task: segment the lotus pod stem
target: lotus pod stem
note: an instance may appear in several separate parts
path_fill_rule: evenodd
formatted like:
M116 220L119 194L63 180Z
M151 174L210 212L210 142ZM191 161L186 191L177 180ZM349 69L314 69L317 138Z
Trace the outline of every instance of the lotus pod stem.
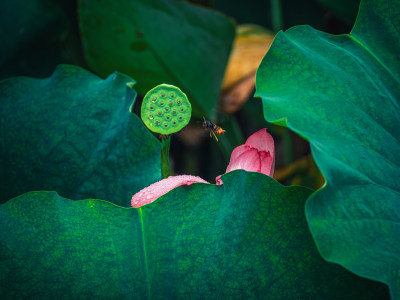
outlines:
M162 138L161 141L162 145L161 150L161 174L163 179L168 177L170 173L169 166L169 157L170 143L171 137L169 136L166 138Z

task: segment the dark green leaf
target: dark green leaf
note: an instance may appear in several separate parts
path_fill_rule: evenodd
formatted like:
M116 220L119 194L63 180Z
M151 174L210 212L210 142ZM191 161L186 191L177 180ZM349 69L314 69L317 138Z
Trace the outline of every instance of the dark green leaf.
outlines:
M304 203L311 191L301 187L284 187L271 178L259 173L250 173L240 170L222 176L223 186L197 184L177 188L156 201L141 208L124 209L102 200L69 201L53 192L34 192L25 194L0 206L0 254L0 287L5 298L64 298L193 299L380 299L386 295L385 286L360 278L337 265L325 262L319 255L308 229L304 214Z
M138 117L128 111L137 93L125 85L133 80L116 72L104 80L78 67L64 65L58 68L51 77L44 79L36 79L23 77L11 78L0 82L0 133L1 137L0 152L0 193L2 202L28 191L37 190L55 190L61 195L72 199L95 198L106 198L119 205L129 205L132 194L161 178L161 164L160 160L161 144L148 131Z
M64 0L60 1L38 0L21 1L7 0L2 0L0 3L0 38L1 42L0 53L0 79L18 75L41 77L49 76L58 64L63 63L84 65L83 55L78 34L78 28L76 18L76 6L73 1Z
M357 274L389 284L393 297L400 298L400 216L399 212L400 198L400 118L399 114L400 84L400 1L378 1L366 0L361 2L360 12L355 26L349 35L334 36L317 31L307 26L301 26L279 33L257 72L257 95L262 96L265 119L284 124L310 141L314 157L328 184L310 197L306 207L308 222L319 249L326 260L339 263Z
M85 55L89 65L97 74L104 76L116 70L128 74L138 81L137 89L140 94L146 94L148 90L159 84L165 83L175 85L182 89L188 96L193 106L193 113L199 117L212 115L217 105L222 79L234 36L234 27L231 20L215 12L182 1L168 0L159 0L115 1L111 0L95 1L80 0L79 5L80 26Z
M272 0L265 1L265 0L238 1L226 0L212 0L212 6L216 9L234 18L238 24L255 24L272 29L273 27L273 18L272 11L273 9ZM291 26L302 24L309 24L314 27L319 28L323 28L323 12L318 4L313 0L279 0L281 3L283 22L283 28L287 28Z
M0 32L0 39L2 43L0 61L0 65L2 65L15 54L18 49L25 46L48 28L57 24L57 20L60 16L61 12L57 6L51 3L40 0L35 0L28 3L17 1L10 1L4 0L0 2L1 19L0 17L0 25L2 29Z
M314 0L319 3L330 11L332 12L339 18L351 26L353 25L356 18L360 2L360 0Z

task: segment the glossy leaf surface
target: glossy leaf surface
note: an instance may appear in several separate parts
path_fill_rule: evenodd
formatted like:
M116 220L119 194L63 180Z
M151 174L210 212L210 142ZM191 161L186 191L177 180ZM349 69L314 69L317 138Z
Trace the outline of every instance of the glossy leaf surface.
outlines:
M360 12L354 27L349 35L332 36L305 26L300 26L278 34L270 50L264 59L257 73L256 92L263 100L265 118L269 121L287 126L310 141L313 155L327 182L326 186L312 195L306 204L306 215L314 238L323 257L329 261L338 263L359 275L385 282L391 287L392 297L400 298L400 210L400 114L400 55L400 1L376 1L366 0L361 2Z
M78 67L64 65L57 68L53 75L44 79L21 77L7 79L0 82L0 133L1 137L0 152L0 163L1 179L0 183L1 203L25 192L36 190L55 190L61 195L73 199L96 198L106 198L119 205L129 206L132 194L161 178L161 165L160 158L161 144L151 135L137 116L129 112L129 108L136 96L136 92L125 85L133 80L127 76L115 73L104 80Z
M302 187L284 187L266 175L238 170L222 176L223 185L198 184L178 187L151 204L138 208L122 208L101 200L70 201L52 192L34 192L25 194L0 206L0 256L0 284L4 296L18 298L86 298L219 299L224 298L293 299L381 299L385 297L385 286L358 277L337 265L325 262L319 255L308 229L304 215L304 202L312 191Z
M143 95L156 85L164 83L177 86L188 95L193 107L193 113L200 117L204 116L210 117L216 108L221 84L234 36L234 26L231 20L213 11L181 1L161 0L116 1L108 0L99 2L80 0L79 5L80 29L86 58L90 68L98 74L104 76L116 70L129 75L136 79L138 92Z

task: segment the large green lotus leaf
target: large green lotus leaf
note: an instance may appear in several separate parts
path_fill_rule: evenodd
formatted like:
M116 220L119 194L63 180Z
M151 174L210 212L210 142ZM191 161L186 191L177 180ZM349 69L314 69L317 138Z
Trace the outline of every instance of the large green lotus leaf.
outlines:
M326 262L320 257L309 232L304 214L304 203L312 191L302 187L284 187L271 178L259 173L250 173L240 170L222 176L223 185L196 184L177 188L152 203L141 208L123 208L101 200L72 201L59 196L54 192L31 192L18 197L0 206L0 286L4 298L58 298L196 299L381 299L388 295L386 286L361 278L334 264Z
M334 36L317 31L307 26L301 26L279 33L257 72L256 94L263 99L265 119L287 126L310 141L313 155L327 182L326 186L311 196L306 205L307 218L314 238L323 257L329 261L336 262L359 275L385 282L390 285L393 298L400 298L400 141L400 73L400 1L375 1L367 0L361 2L360 11L355 26L349 35Z
M62 65L47 79L37 79L22 77L10 78L0 82L0 133L1 137L0 152L0 201L4 202L20 194L34 190L55 190L62 196L74 199L97 198L107 199L120 205L129 205L132 194L161 178L161 164L160 159L161 145L144 126L137 116L129 112L129 108L136 96L136 92L125 85L134 80L116 72L104 80L78 67Z
M79 6L80 28L85 55L90 68L98 74L104 76L116 70L129 75L136 79L138 92L143 95L149 90L158 84L165 83L178 86L186 93L192 103L193 113L199 117L206 116L210 117L216 108L225 67L228 59L234 36L234 27L231 20L213 11L181 1L171 0L138 0L134 1L126 0L121 1L105 0L101 1L79 0Z

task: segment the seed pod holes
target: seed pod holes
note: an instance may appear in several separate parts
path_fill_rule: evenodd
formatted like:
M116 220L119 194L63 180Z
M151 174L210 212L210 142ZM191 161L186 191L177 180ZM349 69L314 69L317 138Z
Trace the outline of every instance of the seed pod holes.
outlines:
M144 97L141 109L141 114L144 124L152 131L164 135L168 135L179 131L189 123L191 116L191 105L186 95L178 88L174 86L165 84L161 84L150 90Z

